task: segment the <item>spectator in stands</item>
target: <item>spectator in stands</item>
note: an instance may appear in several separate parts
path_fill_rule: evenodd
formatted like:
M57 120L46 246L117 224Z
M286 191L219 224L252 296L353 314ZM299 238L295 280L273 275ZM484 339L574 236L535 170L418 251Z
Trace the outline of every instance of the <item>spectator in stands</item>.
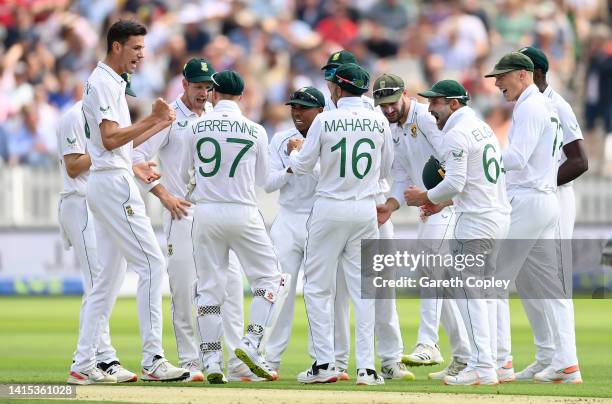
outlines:
M15 132L10 134L8 139L9 159L9 165L26 164L34 166L49 166L53 163L39 130L39 117L37 109L35 105L24 106L21 112L21 123L17 128Z

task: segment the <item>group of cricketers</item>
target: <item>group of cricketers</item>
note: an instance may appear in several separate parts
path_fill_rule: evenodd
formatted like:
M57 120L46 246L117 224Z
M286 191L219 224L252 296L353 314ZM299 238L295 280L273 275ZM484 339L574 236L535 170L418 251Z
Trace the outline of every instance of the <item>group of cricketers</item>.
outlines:
M308 320L308 351L314 363L296 377L300 383L327 383L351 379L348 364L350 348L349 299L355 310L356 384L379 385L386 379L414 380L407 366L436 365L444 362L438 346L439 323L445 327L453 353L447 368L428 376L450 385L494 384L522 380L550 383L582 383L576 351L572 297L562 293L534 300L527 291L535 286L565 292L556 259L542 244L551 239L571 239L575 209L571 182L588 169L580 129L570 106L545 82L549 63L543 52L530 46L504 56L489 74L508 102L515 102L507 147L503 150L491 128L468 105L469 93L455 80L442 80L420 94L430 105L411 99L400 76L384 73L373 82L373 99L364 95L370 90L371 77L349 51L335 52L322 69L330 96L313 87L299 88L287 101L295 127L274 134L269 143L265 128L243 116L239 105L246 84L235 70L218 71L206 59L192 58L183 67L183 93L169 104L157 98L149 115L132 124L125 96L135 96L129 78L143 58L145 27L138 22L121 20L109 27L106 54L87 79L83 98L63 116L58 132L64 186L59 205L60 226L64 242L73 246L83 270L84 289L78 341L67 383L81 384L184 380L217 383L276 380L291 336L298 274L303 271L305 308ZM421 297L419 332L413 353L405 355L395 300L362 298L361 243L364 239L393 239L391 215L403 205L420 207L419 239L447 240L454 254L486 254L485 271L468 268L463 273L484 279L501 271L515 282L534 334L536 361L518 373L513 372L508 296L485 296L464 288L457 296ZM137 303L142 347L140 376L123 367L110 340L109 319L127 267L138 273ZM171 295L171 312L179 362L177 367L166 361L162 347L162 279L167 271ZM165 245L160 248L141 196L141 190L153 193L164 206L163 228ZM279 211L269 232L257 207L256 185L268 192L279 191ZM243 273L253 295L245 334L243 306ZM521 249L500 242L507 239L522 239ZM375 368L375 351L380 359L380 373ZM161 174L156 171L155 157L161 163Z

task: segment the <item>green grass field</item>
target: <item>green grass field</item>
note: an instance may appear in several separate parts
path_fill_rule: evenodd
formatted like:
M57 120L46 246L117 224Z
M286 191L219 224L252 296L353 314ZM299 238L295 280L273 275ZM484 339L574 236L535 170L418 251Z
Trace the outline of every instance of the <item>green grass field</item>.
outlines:
M67 377L73 351L76 346L80 298L2 298L0 300L0 383L64 383ZM493 387L477 386L456 387L444 386L441 382L427 380L427 373L442 367L430 367L412 368L418 379L412 382L392 381L375 389L387 391L447 392L602 397L612 397L612 305L610 300L584 300L575 300L575 311L579 359L584 383L580 385L540 385L516 382ZM298 298L293 336L288 349L284 356L280 381L272 383L241 383L238 387L253 388L314 389L355 390L354 382L341 382L328 385L306 386L299 384L295 379L296 374L311 364L306 347L306 321L302 299ZM135 299L118 299L111 321L111 336L123 365L138 373L140 360L140 346ZM534 355L534 349L528 323L519 301L512 300L512 332L515 370L519 370L531 362ZM397 300L406 352L410 350L415 341L418 322L418 300ZM176 350L169 312L169 300L164 300L164 347L168 358L176 364ZM447 337L441 334L441 348L446 360L450 359ZM170 383L165 385L204 387L198 383ZM354 381L354 364L350 367ZM222 388L226 387L205 385L209 388ZM234 382L225 386L236 387Z

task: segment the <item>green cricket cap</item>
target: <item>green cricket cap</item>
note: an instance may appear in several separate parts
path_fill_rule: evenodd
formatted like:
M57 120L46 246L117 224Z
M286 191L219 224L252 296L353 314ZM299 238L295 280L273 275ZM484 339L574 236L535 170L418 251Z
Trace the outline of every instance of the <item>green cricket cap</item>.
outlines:
M423 169L422 176L423 183L428 191L429 190L435 188L439 183L443 181L445 175L445 171L438 160L432 155L429 159L425 164Z
M381 104L394 103L400 99L405 87L404 81L399 76L392 74L383 74L376 79L373 86L373 92L374 102L376 106Z
M192 58L184 65L183 70L183 75L188 82L196 83L203 82L207 82L212 81L211 79L212 75L216 73L214 69L210 63L206 60L201 58Z
M525 47L519 50L519 52L527 56L532 62L535 68L542 70L543 73L547 73L549 67L549 63L547 58L543 51L537 48L529 46L531 47Z
M417 93L421 96L425 98L431 98L442 97L448 99L458 99L460 103L466 105L470 97L466 89L458 82L454 80L443 80L434 84L430 89L422 92Z
M126 72L125 72L120 75L126 83L125 94L129 95L133 97L137 97L136 96L135 92L131 88L131 74Z
M493 70L483 77L492 77L513 71L518 70L525 70L533 72L534 68L534 64L529 57L519 52L512 52L503 56L495 66Z
M240 75L236 72L231 70L223 70L225 71L218 72L212 75L211 78L212 83L215 90L220 93L232 95L242 95L244 88L244 82Z
M284 105L301 105L306 107L317 108L325 106L325 98L322 92L317 89L313 87L307 86L299 89L292 94L289 101Z
M368 91L369 87L370 77L369 73L362 67L354 63L346 63L338 67L333 78L333 82L343 89L353 94L360 95Z
M352 63L357 64L357 61L353 53L346 50L341 50L330 55L326 64L320 70L326 70L330 68L336 68L341 65L347 63Z

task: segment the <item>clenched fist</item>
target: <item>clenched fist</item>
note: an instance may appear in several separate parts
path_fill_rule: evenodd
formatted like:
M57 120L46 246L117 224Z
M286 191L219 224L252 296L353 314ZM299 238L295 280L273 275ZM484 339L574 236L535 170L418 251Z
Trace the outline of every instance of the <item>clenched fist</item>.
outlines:
M302 139L297 138L293 138L288 141L287 146L287 153L290 154L294 150L298 150L299 152L303 146L304 140Z
M159 119L163 121L173 121L176 117L175 111L171 108L169 104L165 102L162 98L157 98L152 106L152 115Z

